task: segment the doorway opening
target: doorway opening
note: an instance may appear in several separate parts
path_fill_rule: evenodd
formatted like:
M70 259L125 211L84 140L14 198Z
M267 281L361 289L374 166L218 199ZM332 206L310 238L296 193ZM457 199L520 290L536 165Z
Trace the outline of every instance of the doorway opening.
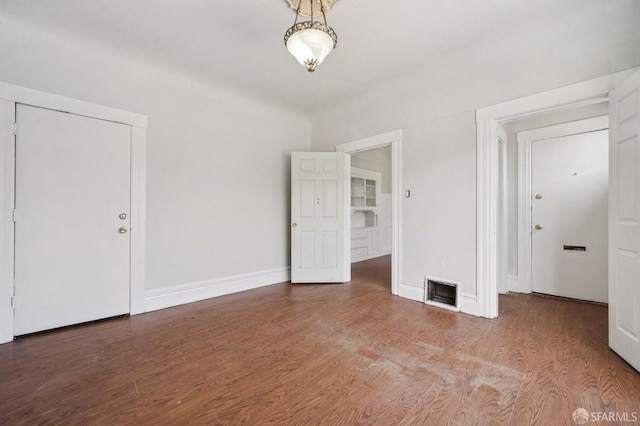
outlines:
M498 317L498 256L499 252L498 225L499 176L500 172L498 149L498 130L501 124L512 120L534 116L541 113L585 107L607 101L610 90L616 85L632 75L634 70L628 70L542 93L479 109L476 112L477 134L477 241L477 261L476 266L478 309L480 317L494 318Z
M640 233L637 205L640 194L637 184L638 168L638 137L640 130L640 70L635 68L543 93L477 110L477 280L478 299L481 316L494 318L498 316L497 268L496 255L498 251L498 242L496 237L498 188L497 177L499 173L497 149L497 128L500 122L541 112L591 105L607 100L609 104L610 120L609 137L608 234L608 283L609 347L638 370L640 370L640 344L637 318L640 311L640 298L629 297L636 294L640 284L638 280Z
M608 95L600 95L586 101L569 103L555 108L548 108L527 113L495 120L495 143L497 150L496 175L497 173L495 220L496 237L495 242L495 290L491 293L495 299L495 317L499 313L497 295L511 291L525 293L537 292L532 286L534 244L532 233L534 224L532 196L532 143L545 137L552 138L565 135L608 129ZM577 253L569 253L575 257Z
M386 257L386 262L391 262L390 256L392 248L392 227L391 188L392 184L391 167L391 146L387 146L351 154L350 199L351 233L350 244L351 265L371 259ZM387 279L390 292L390 275ZM360 270L352 267L352 272Z
M336 146L336 151L352 155L352 163L355 167L352 183L352 202L348 209L355 227L352 237L351 255L373 258L377 255L391 255L391 293L398 296L401 279L401 198L401 154L402 130L396 130L382 134ZM382 170L388 167L381 161L386 155L391 170ZM383 219L383 228L379 227L381 215ZM387 196L383 197L383 190L389 191Z

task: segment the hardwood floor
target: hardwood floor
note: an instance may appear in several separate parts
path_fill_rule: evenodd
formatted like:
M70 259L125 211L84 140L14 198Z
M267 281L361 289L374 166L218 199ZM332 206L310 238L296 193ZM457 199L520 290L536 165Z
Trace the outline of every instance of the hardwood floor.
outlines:
M297 285L281 284L137 316L106 321L23 338L0 347L0 424L248 424L324 424L331 425L362 424L392 425L403 424L572 425L572 412L580 406L591 412L612 412L640 418L640 374L607 348L607 310L605 306L526 295L509 295L500 297L500 318L492 321L450 312L390 295L390 259L386 257L354 264L352 284Z

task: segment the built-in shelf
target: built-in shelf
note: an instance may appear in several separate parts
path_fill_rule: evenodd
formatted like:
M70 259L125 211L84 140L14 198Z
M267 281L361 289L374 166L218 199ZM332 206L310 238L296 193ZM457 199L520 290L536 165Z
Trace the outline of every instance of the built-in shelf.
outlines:
M376 180L363 177L353 176L351 178L351 207L362 207L373 208L377 207L377 190L378 184Z
M380 173L362 169L352 168L351 179L351 252L352 262L368 259L374 257L378 254L378 201L380 189Z
M352 228L356 228L369 227L377 226L377 214L374 210L358 209L352 209L351 222Z

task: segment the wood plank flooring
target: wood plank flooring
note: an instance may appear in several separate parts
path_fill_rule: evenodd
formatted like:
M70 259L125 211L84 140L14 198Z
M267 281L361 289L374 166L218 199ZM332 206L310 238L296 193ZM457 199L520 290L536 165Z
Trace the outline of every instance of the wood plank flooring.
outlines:
M0 346L0 424L95 424L99 425L220 424L433 425L458 424L509 425L572 425L572 412L580 406L591 412L612 412L640 416L640 374L607 348L607 307L529 295L509 295L500 297L500 318L492 321L454 313L390 295L390 260L385 257L355 264L351 284L297 285L281 284L137 316L106 321L23 338Z

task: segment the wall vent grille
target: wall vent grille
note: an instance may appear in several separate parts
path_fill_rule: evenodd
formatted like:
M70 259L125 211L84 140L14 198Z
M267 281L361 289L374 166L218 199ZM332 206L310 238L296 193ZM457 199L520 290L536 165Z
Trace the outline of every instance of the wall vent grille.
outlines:
M455 311L459 311L458 305L459 297L458 290L459 286L457 282L454 282L440 279L436 279L427 277L425 280L425 303L431 305L436 306Z

